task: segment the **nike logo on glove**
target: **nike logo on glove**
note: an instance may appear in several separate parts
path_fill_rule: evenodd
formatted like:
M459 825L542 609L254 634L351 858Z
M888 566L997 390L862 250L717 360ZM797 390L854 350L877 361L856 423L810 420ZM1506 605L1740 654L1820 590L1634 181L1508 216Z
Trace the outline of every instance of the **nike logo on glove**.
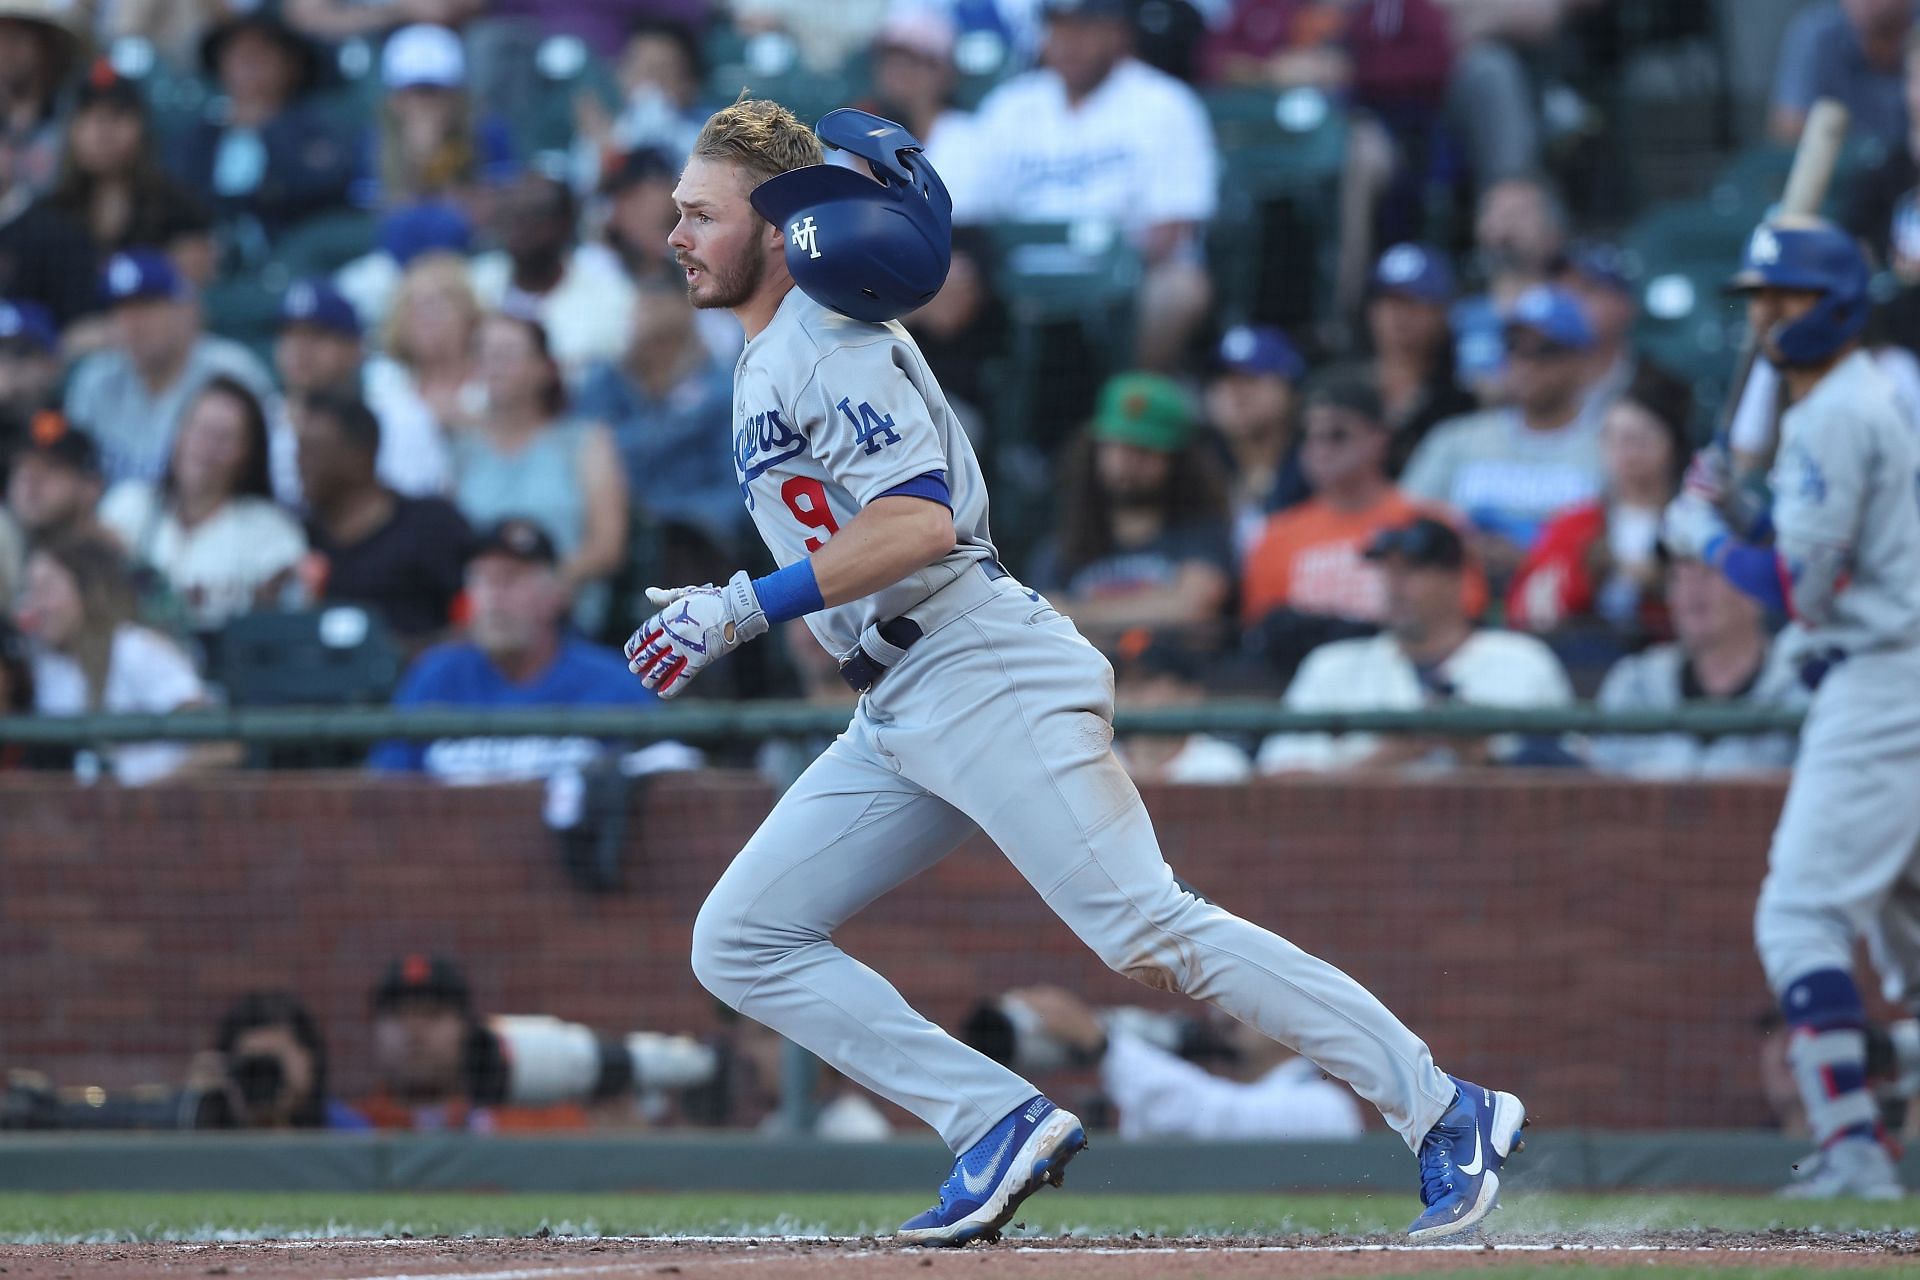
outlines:
M963 1170L961 1177L962 1183L970 1194L978 1196L984 1193L992 1183L1002 1161L1008 1152L1014 1136L1014 1130L1010 1129L1007 1135L989 1163L978 1176Z

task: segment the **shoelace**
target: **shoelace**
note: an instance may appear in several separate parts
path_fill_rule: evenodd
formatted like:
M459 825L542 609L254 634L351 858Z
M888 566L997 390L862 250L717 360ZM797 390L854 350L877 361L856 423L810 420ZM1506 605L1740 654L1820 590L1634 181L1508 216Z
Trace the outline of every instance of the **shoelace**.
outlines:
M1437 1126L1423 1145L1420 1157L1421 1183L1420 1195L1423 1205L1431 1207L1443 1193L1451 1190L1454 1167L1452 1156L1453 1143L1460 1137L1456 1131Z

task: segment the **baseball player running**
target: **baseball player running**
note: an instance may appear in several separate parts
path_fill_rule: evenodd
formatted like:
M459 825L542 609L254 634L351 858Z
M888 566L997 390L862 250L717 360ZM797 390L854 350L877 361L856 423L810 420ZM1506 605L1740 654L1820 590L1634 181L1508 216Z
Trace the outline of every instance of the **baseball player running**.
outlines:
M1920 549L1920 447L1889 383L1859 341L1868 311L1869 264L1853 240L1827 222L1807 219L1763 224L1754 232L1731 288L1746 295L1748 323L1764 336L1764 356L1779 370L1788 400L1769 483L1773 500L1741 528L1730 528L1714 468L1694 467L1689 488L1669 509L1662 534L1670 550L1715 564L1739 588L1800 622L1797 657L1814 695L1755 915L1756 948L1792 1033L1789 1056L1819 1151L1783 1195L1897 1197L1903 1193L1867 1083L1867 1018L1852 976L1854 942L1865 935L1896 996L1920 998L1920 897L1914 848L1920 836Z
M660 609L626 644L632 672L670 698L717 658L790 618L802 617L862 697L850 726L786 793L715 886L693 926L693 971L713 994L928 1122L959 1155L935 1205L900 1228L899 1239L947 1246L994 1238L1026 1199L1087 1145L1082 1123L1013 1072L965 1046L917 1013L886 980L833 945L834 929L876 898L940 860L977 828L992 838L1051 908L1114 969L1148 986L1202 997L1309 1058L1366 1097L1418 1153L1424 1209L1410 1233L1423 1240L1468 1230L1495 1206L1502 1162L1521 1145L1522 1102L1441 1073L1424 1043L1347 974L1177 886L1138 794L1111 750L1112 669L1072 624L997 562L977 459L913 340L895 319L931 299L949 269L950 199L916 141L897 125L859 111L833 111L813 133L775 103L744 100L715 114L704 127L674 194L680 217L670 237L696 307L732 309L748 339L735 373L734 451L740 485L755 524L781 568L767 576L648 593ZM822 140L862 159L873 175L823 163Z

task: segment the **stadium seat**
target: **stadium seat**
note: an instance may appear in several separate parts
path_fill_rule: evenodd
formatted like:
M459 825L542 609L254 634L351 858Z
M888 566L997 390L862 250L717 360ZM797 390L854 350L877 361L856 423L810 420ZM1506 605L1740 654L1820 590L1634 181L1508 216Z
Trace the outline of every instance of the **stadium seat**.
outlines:
M1234 89L1213 92L1205 99L1222 157L1219 212L1209 230L1209 261L1222 314L1233 322L1256 321L1298 328L1322 317L1330 309L1337 265L1339 188L1347 150L1347 119L1325 95L1306 89L1276 95L1268 91Z
M1710 199L1656 205L1626 230L1621 239L1622 248L1635 259L1644 278L1686 264L1718 264L1722 275L1732 272L1755 221L1743 210L1730 210Z
M401 673L401 652L378 617L357 606L340 605L295 612L258 611L235 618L221 633L216 674L232 706L252 706L385 704Z
M799 65L797 48L791 39L779 33L765 33L740 40L710 42L707 49L712 57L717 47L725 57L713 60L707 78L709 96L720 102L732 102L744 88L755 97L770 99L788 107L805 123L812 124L829 111L858 102L868 92L870 77L864 58L857 58L831 75L814 71Z
M1694 438L1703 438L1721 406L1743 336L1744 317L1738 303L1722 292L1732 264L1722 257L1703 261L1669 263L1647 271L1641 282L1641 315L1634 332L1634 347L1687 381L1693 392L1695 411Z
M317 275L329 275L356 258L373 251L378 243L378 220L374 215L356 211L338 211L317 215L300 223L280 236L273 247L273 256L291 279Z

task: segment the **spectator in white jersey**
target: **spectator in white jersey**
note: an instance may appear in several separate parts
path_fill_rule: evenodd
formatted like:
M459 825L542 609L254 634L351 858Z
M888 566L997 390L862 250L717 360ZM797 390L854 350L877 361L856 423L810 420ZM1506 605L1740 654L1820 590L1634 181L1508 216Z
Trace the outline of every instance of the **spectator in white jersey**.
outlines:
M1289 686L1283 703L1292 711L1344 711L1404 709L1465 704L1508 707L1547 707L1571 703L1574 694L1563 666L1543 642L1529 635L1476 627L1464 608L1467 553L1459 534L1439 519L1422 517L1378 535L1365 554L1381 566L1385 590L1384 631L1374 637L1329 642L1310 653ZM1507 737L1479 740L1366 734L1274 734L1263 743L1256 762L1263 773L1428 770L1487 763L1566 763L1571 759L1552 744L1532 744Z
M1596 339L1581 306L1568 292L1549 286L1537 286L1522 293L1505 315L1504 328L1512 403L1439 424L1412 455L1400 484L1412 498L1449 505L1470 522L1475 552L1497 587L1503 587L1552 515L1570 506L1592 500L1603 488L1604 470L1598 418L1587 410L1586 394L1590 381L1585 358Z
M1218 162L1211 128L1201 101L1188 86L1132 57L1131 5L1125 0L1046 0L1045 65L999 87L981 105L968 149L972 157L948 181L955 201L954 222L1105 220L1133 239L1147 262L1138 300L1137 368L1165 371L1177 364L1206 313L1212 295L1202 252L1203 229L1215 212Z
M1283 1046L1234 1021L1219 1029L1128 1007L1097 1010L1063 987L1037 986L1013 990L973 1012L966 1026L966 1038L991 1056L1007 1057L1023 1072L1039 1074L1069 1066L1097 1065L1102 1091L1116 1111L1120 1136L1128 1140L1159 1138L1210 1140L1325 1141L1358 1138L1366 1127L1353 1093Z
M1744 594L1714 568L1695 558L1680 558L1668 566L1666 598L1676 640L1623 658L1608 672L1596 699L1603 709L1621 712L1663 710L1705 702L1805 708L1810 696L1783 644L1776 644L1767 629L1762 605ZM1687 734L1601 736L1591 742L1590 761L1604 771L1645 777L1676 778L1788 769L1797 747L1793 733L1779 732L1704 739Z

